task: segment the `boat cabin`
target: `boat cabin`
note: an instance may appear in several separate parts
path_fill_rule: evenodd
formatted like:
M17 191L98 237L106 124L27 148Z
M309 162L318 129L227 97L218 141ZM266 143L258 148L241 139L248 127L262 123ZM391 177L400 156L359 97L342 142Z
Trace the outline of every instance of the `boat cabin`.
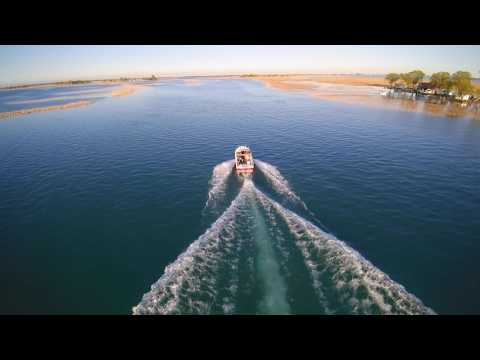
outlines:
M249 174L253 172L254 166L253 156L251 150L246 146L239 146L235 151L235 165L237 174Z

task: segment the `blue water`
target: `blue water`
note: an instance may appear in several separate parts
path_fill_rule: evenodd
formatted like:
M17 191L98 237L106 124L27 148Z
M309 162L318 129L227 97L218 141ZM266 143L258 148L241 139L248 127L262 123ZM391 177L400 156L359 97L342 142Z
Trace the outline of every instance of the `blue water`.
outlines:
M44 87L22 88L11 90L0 90L0 112L13 111L28 108L43 107L55 105L59 105L82 100L90 100L94 101L105 98L111 92L115 85L73 85L69 86L62 86L58 87L54 86Z
M253 180L255 186L244 205L225 223L234 230L219 235L225 256L214 285L202 283L202 268L189 274L190 288L201 290L186 293L177 312L187 312L194 296L203 304L224 293L235 276L249 286L234 292L239 300L229 299L233 307L209 307L205 312L263 313L265 299L274 295L280 313L349 313L351 300L362 299L361 288L348 298L335 300L338 276L344 265L335 263L335 271L325 273L316 287L300 247L311 239L296 238L273 200L334 235L436 313L480 313L480 191L480 122L468 119L452 119L416 113L341 104L315 99L301 93L278 92L252 80L209 80L192 87L179 81L158 84L131 96L101 99L88 107L29 115L0 121L0 285L3 290L0 299L0 313L79 314L130 313L161 275L221 214L242 188L232 176L226 203L217 214L209 216L204 211L213 167L232 157L235 145L248 144L257 158L276 166L296 194L310 209L307 215L272 190L260 170ZM310 258L331 270L329 248L324 258ZM315 292L324 285L325 307ZM260 263L264 255L274 264ZM279 285L273 290L265 278Z

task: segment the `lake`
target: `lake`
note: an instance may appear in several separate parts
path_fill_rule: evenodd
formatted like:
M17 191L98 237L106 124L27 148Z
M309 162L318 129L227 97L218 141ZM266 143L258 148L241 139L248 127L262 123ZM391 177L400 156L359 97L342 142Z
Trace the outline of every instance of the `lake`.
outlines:
M0 121L0 285L4 292L0 302L1 314L131 314L134 306L138 312L203 313L422 313L457 314L480 313L480 121L463 118L449 118L420 113L352 105L315 99L305 94L277 91L251 80L206 80L194 85L179 80L151 84L149 88L127 97L99 96L93 104L83 108L32 114ZM84 85L68 95L66 89L33 89L0 93L1 112L17 108L19 101L45 99L43 92L59 101L91 94L92 88ZM243 182L230 172L234 148L245 143L258 161L256 174ZM51 105L45 101L32 107ZM149 294L151 284L158 284Z

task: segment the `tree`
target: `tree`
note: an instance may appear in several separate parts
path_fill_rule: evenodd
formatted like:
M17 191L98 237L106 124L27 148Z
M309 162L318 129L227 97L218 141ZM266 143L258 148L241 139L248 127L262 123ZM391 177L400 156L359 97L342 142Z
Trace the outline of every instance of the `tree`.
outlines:
M457 71L457 72L453 74L451 78L453 87L456 91L459 96L462 96L467 93L473 90L472 77L470 73L465 71Z
M400 75L396 73L390 73L386 75L385 78L390 84L390 86L392 86L400 79Z
M401 73L400 75L400 79L403 81L406 86L406 87L410 87L412 84L412 80L410 74L411 73Z
M476 86L473 91L477 99L476 100L476 101L480 102L480 86Z
M415 70L408 73L411 80L412 85L415 87L416 87L418 83L422 81L425 76L425 73L420 70Z
M433 73L431 77L431 87L437 90L450 90L452 84L450 80L450 74L447 72L436 72L438 73Z

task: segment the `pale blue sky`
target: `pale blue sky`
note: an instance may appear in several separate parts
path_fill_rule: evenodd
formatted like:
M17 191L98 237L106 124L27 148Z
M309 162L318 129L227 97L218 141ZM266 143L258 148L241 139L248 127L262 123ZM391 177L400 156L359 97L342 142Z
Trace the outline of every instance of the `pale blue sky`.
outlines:
M0 46L0 83L8 83L117 77L123 76L172 75L240 74L249 72L262 73L368 73L382 74L389 72L404 72L419 68L428 74L438 71L446 71L453 72L459 70L470 71L474 77L480 77L480 46L289 46L201 46L43 46Z

